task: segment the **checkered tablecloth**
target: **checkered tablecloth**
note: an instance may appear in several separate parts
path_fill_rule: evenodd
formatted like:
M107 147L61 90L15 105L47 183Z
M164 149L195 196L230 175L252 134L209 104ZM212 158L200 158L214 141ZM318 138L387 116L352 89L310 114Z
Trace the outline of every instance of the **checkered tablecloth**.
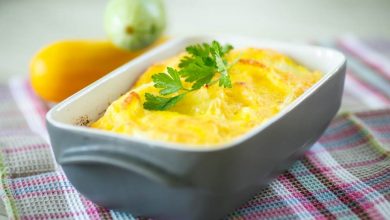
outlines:
M226 219L334 219L338 218L353 219L357 218L368 219L390 219L390 41L372 40L362 40L349 35L332 41L316 42L322 46L334 47L345 53L348 58L348 67L343 102L341 112L333 121L319 141L298 161L288 170L278 177L249 201L227 216ZM8 83L0 85L0 172L1 178L0 193L10 219L133 219L130 213L124 213L99 207L79 194L72 186L59 166L55 163L48 140L44 120L44 116L47 109L32 91L27 80L21 79L13 79Z

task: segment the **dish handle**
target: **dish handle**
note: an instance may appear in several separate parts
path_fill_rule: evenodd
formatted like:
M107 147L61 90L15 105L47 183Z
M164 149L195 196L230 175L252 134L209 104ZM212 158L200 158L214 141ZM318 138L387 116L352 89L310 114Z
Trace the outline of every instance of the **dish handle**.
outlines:
M58 159L58 163L63 166L70 165L80 165L84 164L93 165L93 164L102 165L112 166L117 168L126 170L147 178L152 181L171 186L180 186L189 185L180 178L178 176L168 172L157 166L148 162L143 159L120 152L113 151L112 149L116 149L111 146L106 146L100 145L98 146L93 146L71 147L65 150Z

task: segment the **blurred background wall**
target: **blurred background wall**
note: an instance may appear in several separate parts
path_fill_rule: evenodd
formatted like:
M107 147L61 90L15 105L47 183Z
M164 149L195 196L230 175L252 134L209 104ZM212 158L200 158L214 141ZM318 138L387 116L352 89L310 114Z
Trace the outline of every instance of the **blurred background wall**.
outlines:
M167 33L172 36L191 34L214 33L229 33L291 41L303 41L335 37L347 33L351 33L361 37L380 38L390 38L390 0L267 0L165 0L169 22ZM4 79L12 75L21 74L27 74L29 60L38 49L55 40L70 38L104 38L105 36L102 25L103 13L107 0L0 0L0 79Z

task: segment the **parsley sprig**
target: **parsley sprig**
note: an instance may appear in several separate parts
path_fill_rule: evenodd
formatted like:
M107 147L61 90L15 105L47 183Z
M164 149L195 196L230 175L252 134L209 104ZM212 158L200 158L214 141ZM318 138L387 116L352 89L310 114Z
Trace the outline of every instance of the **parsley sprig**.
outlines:
M226 88L231 88L232 85L228 71L231 66L224 57L233 47L229 44L222 46L218 41L214 41L210 44L206 43L193 45L186 48L186 50L189 55L184 57L180 60L179 66L180 70L175 69L171 67L167 67L167 73L158 73L153 75L152 78L155 87L160 89L159 94L163 96L158 96L148 93L145 94L146 101L143 105L145 109L152 110L166 110L172 107L184 97L188 93L197 90L206 85L211 85L218 82L219 86ZM186 82L191 84L191 88L184 87L181 78ZM214 80L216 73L219 73L219 77ZM175 93L178 95L169 96Z

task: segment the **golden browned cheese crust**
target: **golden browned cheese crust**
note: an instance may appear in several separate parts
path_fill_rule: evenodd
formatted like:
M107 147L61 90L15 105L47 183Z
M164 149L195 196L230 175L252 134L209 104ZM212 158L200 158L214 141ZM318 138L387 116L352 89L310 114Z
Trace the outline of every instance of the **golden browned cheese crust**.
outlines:
M176 67L184 53L152 66L142 75L130 91L111 104L101 118L91 124L91 127L148 139L197 145L200 147L229 142L268 120L293 101L314 84L323 76L319 71L311 71L295 62L286 56L272 50L248 48L249 49L233 50L227 56L227 61L232 62L239 57L239 61L229 70L233 88L221 88L216 84L204 87L188 94L172 108L167 111L151 111L143 109L144 93L158 94L158 90L154 88L151 78L153 74L166 71L166 66Z

